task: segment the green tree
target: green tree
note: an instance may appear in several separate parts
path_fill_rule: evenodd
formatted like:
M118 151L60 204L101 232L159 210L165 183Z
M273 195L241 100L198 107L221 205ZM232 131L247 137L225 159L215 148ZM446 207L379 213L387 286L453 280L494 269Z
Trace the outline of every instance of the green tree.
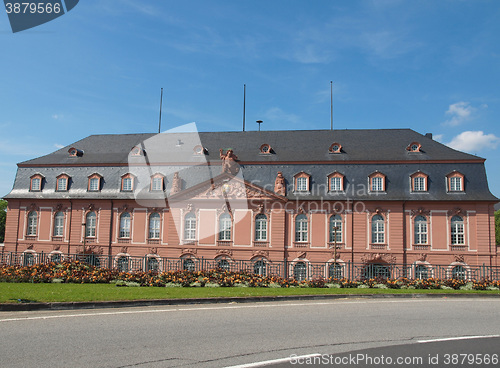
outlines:
M0 200L0 243L4 243L5 229L6 217L7 201L3 200Z
M497 210L495 213L495 226L496 244L499 245L500 245L500 210Z

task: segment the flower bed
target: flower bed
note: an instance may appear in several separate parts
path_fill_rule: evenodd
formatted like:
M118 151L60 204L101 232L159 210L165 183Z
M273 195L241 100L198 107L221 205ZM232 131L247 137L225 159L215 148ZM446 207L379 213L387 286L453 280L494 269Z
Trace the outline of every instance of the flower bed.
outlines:
M114 283L118 286L128 286L135 285L164 287L168 286L195 287L232 287L236 286L249 287L280 287L285 288L298 287L321 288L365 288L410 289L444 289L467 290L500 290L500 281L491 281L487 279L478 280L436 279L432 278L426 279L389 279L379 278L356 281L345 279L316 279L305 281L300 281L273 276L261 276L246 272L228 272L220 269L214 270L198 271L142 272L133 272L127 273L103 268L99 268L77 261L70 262L39 264L24 267L18 266L0 266L0 282L61 283Z

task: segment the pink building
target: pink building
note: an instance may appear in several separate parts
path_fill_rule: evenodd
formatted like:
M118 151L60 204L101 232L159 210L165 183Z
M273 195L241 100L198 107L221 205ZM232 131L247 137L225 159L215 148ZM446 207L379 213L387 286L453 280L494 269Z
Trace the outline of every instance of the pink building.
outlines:
M169 261L190 269L202 259L209 265L229 267L243 261L257 272L275 272L298 277L345 275L347 265L375 265L385 267L408 267L410 277L434 276L433 267L440 264L451 273L460 275L476 265L497 266L499 250L495 244L494 223L494 204L499 201L488 190L484 159L454 150L433 140L431 134L422 135L408 129L372 130L231 132L111 135L91 136L48 155L20 163L13 189L6 197L8 210L3 258L14 255L26 263L42 254L56 260L79 253L97 258L107 256L114 266L124 268L167 268Z

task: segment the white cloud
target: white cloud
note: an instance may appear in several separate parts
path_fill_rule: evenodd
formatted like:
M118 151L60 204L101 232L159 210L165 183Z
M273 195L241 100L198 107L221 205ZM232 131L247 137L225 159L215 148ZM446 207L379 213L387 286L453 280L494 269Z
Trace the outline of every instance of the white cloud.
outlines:
M474 153L486 148L492 149L496 149L499 143L500 143L500 139L493 134L486 134L482 131L465 131L453 138L451 142L447 143L446 145L452 148L457 150L469 152Z
M62 114L54 114L53 113L52 118L56 120L63 119L64 117L64 115Z
M443 134L437 134L433 136L433 139L438 142L442 142L443 140L443 136L444 138Z
M478 110L469 104L471 103L462 101L449 105L447 112L446 110L446 114L452 117L443 123L444 125L457 126L462 124L472 119L473 119L475 112Z
M66 146L64 145L60 145L62 144L55 143L54 146L55 147L58 149L64 148Z
M269 109L263 114L264 118L264 126L267 119L272 124L279 124L288 123L295 124L300 122L299 116L292 114L285 113L283 110L278 107L274 107Z

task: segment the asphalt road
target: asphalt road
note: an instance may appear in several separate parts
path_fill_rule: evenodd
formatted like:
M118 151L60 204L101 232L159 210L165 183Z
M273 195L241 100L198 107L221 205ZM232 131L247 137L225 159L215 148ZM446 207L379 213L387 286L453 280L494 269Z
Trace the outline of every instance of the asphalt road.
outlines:
M500 335L500 299L483 298L444 298L440 299L376 299L235 304L198 305L96 310L20 312L0 312L0 367L62 367L66 368L121 367L223 367L312 354L334 354L390 346L394 353L408 354L406 349L395 345L409 346L409 349L423 349L419 354L426 354L425 345L417 341L455 337ZM470 348L480 346L478 341L489 341L493 339L465 340Z

